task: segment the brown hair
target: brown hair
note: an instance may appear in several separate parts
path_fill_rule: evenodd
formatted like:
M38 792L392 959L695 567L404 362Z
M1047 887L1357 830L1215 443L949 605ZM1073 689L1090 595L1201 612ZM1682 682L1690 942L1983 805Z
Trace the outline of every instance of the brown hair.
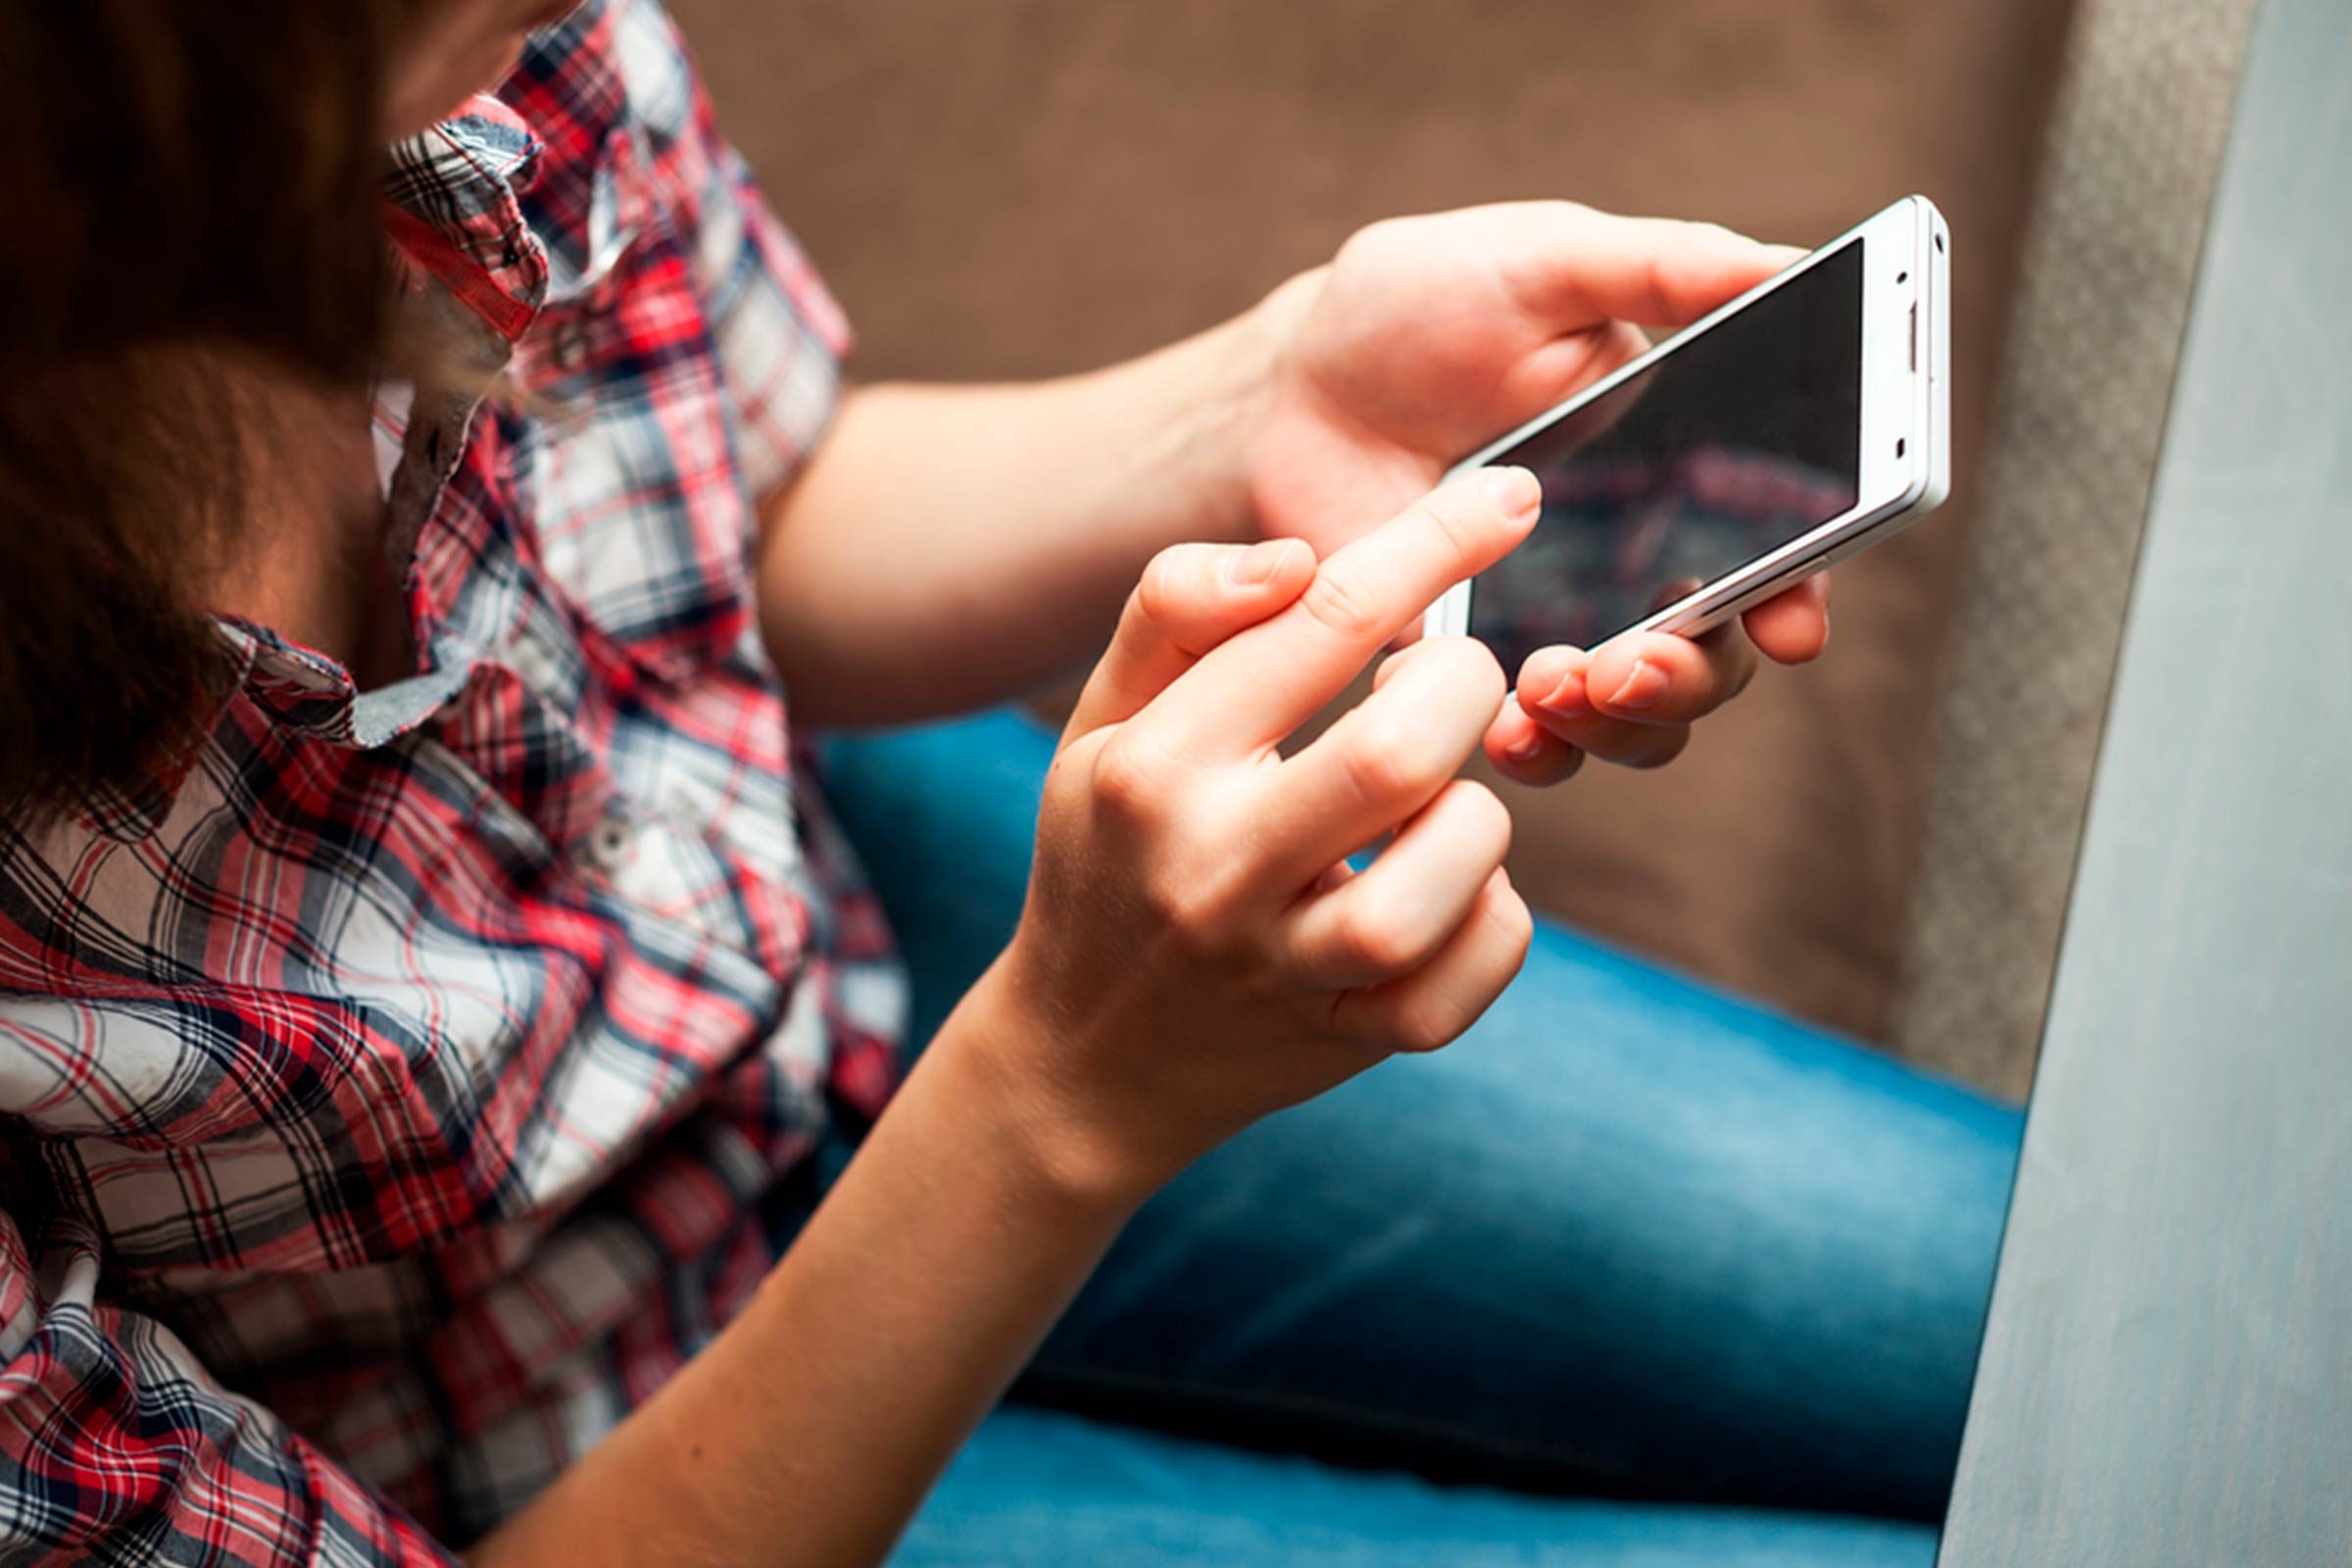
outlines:
M254 356L300 375L346 386L365 380L383 332L385 248L373 209L378 95L401 0L71 0L0 7L0 815L74 808L138 783L196 736L225 672L223 644L190 592L239 524L246 479L237 400L226 378L205 367Z

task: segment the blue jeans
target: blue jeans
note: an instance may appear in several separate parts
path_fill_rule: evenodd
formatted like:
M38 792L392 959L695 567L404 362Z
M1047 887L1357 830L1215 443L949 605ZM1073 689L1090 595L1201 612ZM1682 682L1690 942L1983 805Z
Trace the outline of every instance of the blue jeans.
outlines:
M1951 1474L2020 1132L2016 1110L1544 923L1522 975L1466 1038L1434 1056L1397 1059L1250 1130L1198 1163L1137 1216L1048 1342L1013 1402L985 1423L907 1535L900 1563L1929 1564ZM1051 736L1021 715L999 714L834 745L828 792L889 908L916 981L915 1039L926 1039L1014 927Z

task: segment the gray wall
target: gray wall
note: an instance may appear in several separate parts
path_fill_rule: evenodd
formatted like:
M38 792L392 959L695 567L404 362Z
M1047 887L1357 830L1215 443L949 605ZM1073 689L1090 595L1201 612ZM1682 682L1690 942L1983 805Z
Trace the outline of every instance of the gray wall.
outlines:
M2352 1559L2352 7L2343 0L2265 0L2215 207L2125 636L1942 1561L1945 1568L2007 1564L2288 1568Z

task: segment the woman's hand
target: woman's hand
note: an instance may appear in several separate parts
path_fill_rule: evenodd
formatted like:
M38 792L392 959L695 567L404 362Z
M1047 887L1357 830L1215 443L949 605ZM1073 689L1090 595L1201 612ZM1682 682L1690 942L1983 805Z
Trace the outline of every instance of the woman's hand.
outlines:
M1621 366L1649 346L1641 326L1681 327L1801 257L1708 224L1613 216L1565 202L1528 202L1387 220L1356 233L1328 267L1290 281L1260 308L1276 345L1272 407L1248 462L1254 512L1267 534L1299 536L1327 555L1356 535L1366 518L1389 515L1466 454ZM1543 651L1516 676L1519 701L1500 712L1484 745L1498 768L1525 782L1550 782L1571 773L1584 751L1630 765L1657 765L1682 750L1690 723L1739 692L1753 673L1756 650L1782 663L1817 657L1827 636L1827 580L1815 579L1749 611L1742 620L1694 641L1656 633L1629 635L1592 654L1564 648Z
M1424 642L1388 662L1372 695L1289 760L1276 747L1330 700L1446 587L1487 566L1526 536L1540 500L1532 474L1497 468L1447 485L1321 562L1296 540L1243 547L1178 546L1153 561L1074 711L1046 783L1035 870L1018 934L981 988L1036 1147L1083 1186L1141 1194L1256 1117L1318 1094L1396 1051L1431 1051L1455 1039L1516 974L1531 935L1531 916L1500 866L1511 833L1506 809L1483 785L1454 778L1501 709L1505 678L1484 647L1459 637ZM1369 869L1351 872L1347 858L1394 833Z

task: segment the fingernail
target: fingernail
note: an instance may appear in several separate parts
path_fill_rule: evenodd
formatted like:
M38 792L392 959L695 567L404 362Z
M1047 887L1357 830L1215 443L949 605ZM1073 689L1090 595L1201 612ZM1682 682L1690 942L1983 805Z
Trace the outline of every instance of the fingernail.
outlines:
M1530 470L1516 466L1498 466L1483 470L1482 482L1488 499L1507 517L1518 520L1531 516L1539 510L1543 499L1541 484Z
M1263 586L1274 578L1293 548L1293 540L1282 539L1262 541L1228 557L1224 572L1232 585L1244 588Z
M1644 660L1637 660L1626 679L1609 700L1610 707L1638 710L1654 706L1665 694L1670 683L1666 672Z
M1583 670L1571 669L1555 684L1549 693L1539 699L1538 706L1553 716L1567 718L1582 716L1590 708Z
M1517 763L1526 763L1535 760L1544 749L1541 736L1532 736L1507 748L1504 753L1505 760Z

